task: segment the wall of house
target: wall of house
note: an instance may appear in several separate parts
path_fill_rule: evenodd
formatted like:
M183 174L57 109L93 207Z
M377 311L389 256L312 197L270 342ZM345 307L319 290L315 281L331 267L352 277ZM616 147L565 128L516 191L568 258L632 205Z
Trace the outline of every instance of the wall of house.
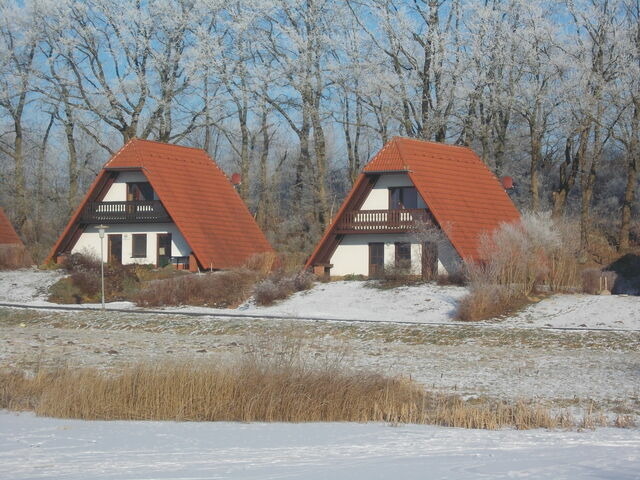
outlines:
M420 242L409 234L398 235L390 234L351 234L345 235L333 254L329 263L333 265L330 272L330 276L359 275L369 275L369 243L384 243L384 265L395 265L395 242L407 242L412 244L411 253L411 273L420 276L422 267L422 247ZM438 243L438 273L443 274L456 272L460 265L460 257L447 239L441 239Z
M125 172L120 172L113 183L102 201L108 202L109 201L127 201L127 189L126 184L136 182L146 182L148 181L146 177L142 172L134 171L129 171ZM154 199L158 200L158 198L154 191Z
M187 256L191 253L191 249L178 229L175 224L115 224L109 226L105 233L105 237L103 241L103 261L107 261L108 240L106 235L113 234L122 234L122 264L157 264L157 233L172 233L172 256ZM90 226L81 235L73 248L71 253L83 253L100 258L100 240L98 231L94 226ZM147 257L132 257L132 234L147 234Z
M360 210L385 210L389 208L389 188L398 187L409 187L414 185L407 174L382 174L379 178L364 202ZM426 205L420 196L418 196L418 208L426 208Z

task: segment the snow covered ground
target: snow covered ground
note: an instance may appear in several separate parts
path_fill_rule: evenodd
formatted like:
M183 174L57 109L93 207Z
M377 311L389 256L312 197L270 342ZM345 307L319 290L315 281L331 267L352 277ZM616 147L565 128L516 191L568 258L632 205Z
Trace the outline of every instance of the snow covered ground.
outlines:
M479 431L423 426L390 426L382 424L307 424L135 422L101 422L39 418L32 415L0 412L0 478L13 479L174 479L178 480L225 479L337 479L366 480L396 478L403 479L506 479L521 478L544 479L637 479L640 471L640 435L637 430L601 429L594 431Z
M396 322L414 322L428 324L455 323L453 318L457 302L468 291L464 287L442 286L428 284L384 290L372 287L361 281L320 283L311 290L297 293L287 299L269 307L258 307L250 300L236 309L217 309L197 307L181 307L166 309L173 311L225 314L233 313L272 316ZM496 320L489 323L515 327L541 327L640 330L640 297L625 296L556 295L530 306L513 317ZM0 302L10 302L34 305L50 305L46 300L46 292L49 286L60 278L60 272L32 270L0 272ZM129 302L114 302L109 304L109 308L137 308ZM88 308L97 305L83 305Z

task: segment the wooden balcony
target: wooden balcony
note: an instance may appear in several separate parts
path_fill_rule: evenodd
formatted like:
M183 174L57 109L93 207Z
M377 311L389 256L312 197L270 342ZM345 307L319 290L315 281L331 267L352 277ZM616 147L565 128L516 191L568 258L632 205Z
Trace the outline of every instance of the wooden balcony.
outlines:
M147 201L91 202L86 205L82 212L80 222L87 224L114 224L137 223L165 223L172 220L159 200Z
M418 222L432 223L431 217L426 209L398 209L394 210L371 210L349 211L345 213L336 226L335 233L340 234L369 233L405 233L414 230Z

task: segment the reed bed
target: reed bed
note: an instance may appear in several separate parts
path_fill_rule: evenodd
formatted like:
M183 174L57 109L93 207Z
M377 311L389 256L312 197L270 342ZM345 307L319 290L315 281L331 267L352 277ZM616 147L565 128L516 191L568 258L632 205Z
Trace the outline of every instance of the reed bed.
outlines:
M542 407L521 402L514 405L494 401L470 402L457 396L429 393L410 379L360 372L350 372L337 367L327 368L247 360L240 363L225 365L209 363L173 364L137 364L116 372L93 369L70 369L41 370L30 376L17 371L0 373L0 409L31 410L42 416L91 420L145 420L275 422L379 422L428 424L456 427L490 429L509 427L520 429L565 427L571 424L563 417L554 415Z

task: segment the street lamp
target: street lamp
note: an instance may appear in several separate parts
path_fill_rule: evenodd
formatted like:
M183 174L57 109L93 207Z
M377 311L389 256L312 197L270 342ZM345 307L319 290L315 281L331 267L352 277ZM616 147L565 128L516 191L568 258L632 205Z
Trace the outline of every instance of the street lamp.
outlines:
M97 227L100 240L100 252L101 274L101 300L102 310L105 310L105 297L104 274L104 254L103 241L105 234L105 230L110 227L101 224L95 227L96 229Z

